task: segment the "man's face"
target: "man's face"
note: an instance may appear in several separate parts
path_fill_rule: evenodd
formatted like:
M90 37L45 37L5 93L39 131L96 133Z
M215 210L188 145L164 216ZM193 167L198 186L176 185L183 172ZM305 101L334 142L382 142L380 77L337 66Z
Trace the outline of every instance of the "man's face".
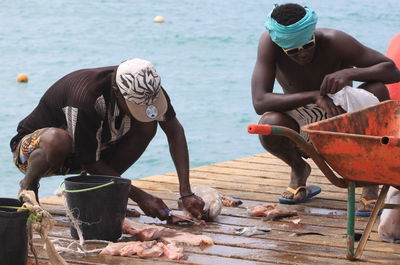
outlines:
M129 116L131 116L131 114L124 98L118 88L114 87L113 88L114 94L115 94L118 106L122 112Z
M303 45L298 47L285 49L286 48L282 48L288 57L297 63L301 65L303 65L307 64L311 62L313 58L315 50L315 35L313 35L313 37L310 41Z

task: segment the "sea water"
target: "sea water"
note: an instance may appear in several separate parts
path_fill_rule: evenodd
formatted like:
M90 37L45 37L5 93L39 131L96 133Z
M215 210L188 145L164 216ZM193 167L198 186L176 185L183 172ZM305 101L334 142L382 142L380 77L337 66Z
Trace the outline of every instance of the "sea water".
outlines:
M19 181L23 176L13 164L8 142L15 133L18 122L31 112L47 88L64 75L76 69L115 65L128 58L139 57L152 61L161 76L163 85L170 96L179 120L184 126L189 148L191 168L209 164L248 156L264 152L256 135L247 134L247 124L258 122L259 117L252 107L250 81L256 57L258 41L264 29L263 24L274 3L283 3L282 1L258 0L239 1L235 0L216 1L176 0L114 0L92 1L65 0L49 1L28 0L8 1L2 0L0 6L0 197L15 197L19 187ZM318 26L339 29L352 35L365 45L384 53L391 38L400 31L400 5L398 0L370 1L344 0L328 1L314 0L296 2L313 8L319 16ZM168 149L167 139L160 128L156 136L142 156L123 176L132 179L175 171ZM40 196L51 196L64 177L58 176L41 180ZM22 71L29 76L29 83L17 83L16 78ZM164 16L165 23L154 23L153 18L158 15ZM275 91L280 92L281 88L277 84Z

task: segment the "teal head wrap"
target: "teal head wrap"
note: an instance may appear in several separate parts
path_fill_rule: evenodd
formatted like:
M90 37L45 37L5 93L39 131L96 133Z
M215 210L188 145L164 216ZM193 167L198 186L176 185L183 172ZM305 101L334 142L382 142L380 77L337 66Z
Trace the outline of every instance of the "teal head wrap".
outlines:
M273 42L279 46L283 48L293 48L301 46L305 44L312 39L312 36L314 33L318 17L316 13L311 8L305 7L306 13L304 17L295 23L290 25L286 26L279 24L276 20L271 17L273 10L269 13L267 20L264 24L270 35Z

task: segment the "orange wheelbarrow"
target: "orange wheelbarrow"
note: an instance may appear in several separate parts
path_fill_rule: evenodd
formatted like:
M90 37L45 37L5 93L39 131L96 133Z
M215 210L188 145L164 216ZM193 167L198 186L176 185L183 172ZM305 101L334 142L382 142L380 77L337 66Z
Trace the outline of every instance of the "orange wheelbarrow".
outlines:
M301 129L309 134L312 144L307 143L298 133L285 127L279 126L253 124L248 126L248 132L252 134L279 135L288 137L309 155L332 184L338 187L348 189L347 216L347 259L355 260L360 258L364 249L379 212L384 208L399 208L400 205L383 204L390 186L400 187L400 101L389 100L384 102L304 126ZM354 251L355 191L355 187L373 185L383 185L374 208L355 252ZM342 177L336 176L335 171Z

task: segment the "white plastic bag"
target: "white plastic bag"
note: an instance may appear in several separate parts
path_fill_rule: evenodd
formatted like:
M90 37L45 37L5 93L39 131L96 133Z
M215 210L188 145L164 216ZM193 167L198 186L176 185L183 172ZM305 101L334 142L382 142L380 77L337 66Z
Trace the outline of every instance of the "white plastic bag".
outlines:
M363 89L346 86L341 90L334 94L327 94L333 101L336 106L341 106L346 112L350 112L360 108L379 103L379 101L377 97L371 93Z

